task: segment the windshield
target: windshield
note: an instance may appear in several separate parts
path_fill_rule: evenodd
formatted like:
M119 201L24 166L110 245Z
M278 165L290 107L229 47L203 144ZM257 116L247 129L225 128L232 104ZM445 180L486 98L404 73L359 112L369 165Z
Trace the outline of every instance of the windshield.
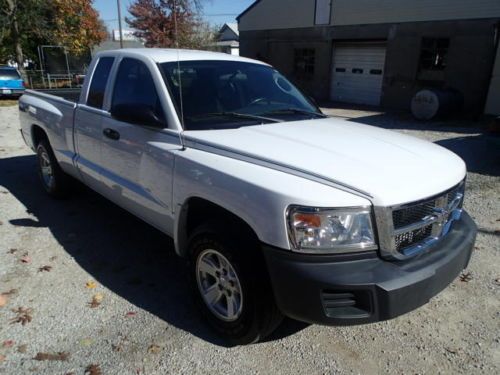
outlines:
M15 80L20 79L20 77L18 73L15 69L1 68L0 69L0 79L6 80L10 80L14 79Z
M185 130L227 129L266 123L301 120L324 117L316 106L308 99L291 83L274 68L264 65L234 61L212 61L190 61L172 62L160 64L168 88L176 106L180 117L183 118ZM182 94L182 104L180 99Z

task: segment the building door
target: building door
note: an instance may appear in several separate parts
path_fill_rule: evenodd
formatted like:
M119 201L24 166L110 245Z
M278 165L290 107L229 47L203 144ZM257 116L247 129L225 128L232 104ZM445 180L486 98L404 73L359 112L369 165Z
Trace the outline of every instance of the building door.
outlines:
M332 76L330 99L334 101L378 106L380 103L386 52L386 44L371 44L366 43L348 44L339 43L334 45L333 53Z

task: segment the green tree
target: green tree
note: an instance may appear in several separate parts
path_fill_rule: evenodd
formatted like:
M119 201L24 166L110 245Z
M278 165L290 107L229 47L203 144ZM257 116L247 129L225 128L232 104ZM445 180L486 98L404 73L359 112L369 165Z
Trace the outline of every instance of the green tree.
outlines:
M93 0L52 0L52 7L54 15L52 25L51 24L53 43L67 47L68 51L76 55L80 55L86 52L92 47L102 42L107 37L107 32L103 23L99 18L97 11L92 6Z
M36 54L36 43L47 39L50 35L48 27L48 22L50 11L50 3L42 0L0 0L0 23L1 27L0 36L0 56L4 62L11 59L16 61L20 70L24 75L24 63L27 58L35 58Z
M0 0L0 59L4 62L11 60L17 61L20 72L24 74L24 62L28 59L37 61L37 46L45 44L52 44L64 46L71 52L76 55L86 52L90 48L105 39L106 35L105 28L96 11L93 7L93 0Z

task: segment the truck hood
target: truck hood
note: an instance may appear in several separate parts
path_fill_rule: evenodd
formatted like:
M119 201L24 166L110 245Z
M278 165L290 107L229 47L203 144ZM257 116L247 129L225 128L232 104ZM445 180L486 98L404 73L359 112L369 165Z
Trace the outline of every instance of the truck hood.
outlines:
M231 152L244 156L246 160L254 159L300 171L351 187L369 194L373 204L379 206L388 206L415 201L440 193L460 182L466 174L465 164L461 158L442 147L429 142L395 132L344 120L329 118L323 119L271 124L245 127L236 129L201 131L185 131L184 135L195 147L210 146L209 150Z

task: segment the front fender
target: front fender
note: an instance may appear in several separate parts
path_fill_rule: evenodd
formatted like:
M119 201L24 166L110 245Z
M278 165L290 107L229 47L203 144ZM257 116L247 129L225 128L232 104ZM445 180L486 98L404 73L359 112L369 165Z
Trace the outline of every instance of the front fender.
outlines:
M248 162L200 150L187 148L179 153L175 163L173 200L176 218L176 226L174 236L177 251L181 252L183 247L182 238L179 234L184 224L182 213L186 202L193 197L202 198L223 208L240 218L250 226L261 242L284 249L290 249L287 231L286 212L289 205L300 205L318 207L349 207L370 205L369 201L361 197L317 182Z

